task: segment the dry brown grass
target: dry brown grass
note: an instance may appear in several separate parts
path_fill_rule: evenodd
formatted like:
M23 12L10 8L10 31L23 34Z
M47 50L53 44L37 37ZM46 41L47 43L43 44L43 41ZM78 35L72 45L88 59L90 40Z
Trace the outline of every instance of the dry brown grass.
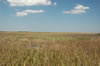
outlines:
M0 32L0 66L99 66L100 64L100 36L98 34L80 33L49 33L43 32L45 33L33 32L35 33L29 32Z

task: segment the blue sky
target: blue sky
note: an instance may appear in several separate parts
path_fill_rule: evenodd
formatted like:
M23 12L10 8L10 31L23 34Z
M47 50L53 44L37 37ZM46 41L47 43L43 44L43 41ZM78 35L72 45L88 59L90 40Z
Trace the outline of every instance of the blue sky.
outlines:
M0 0L0 31L24 31L41 32L100 32L100 0L22 0L24 1L18 0Z

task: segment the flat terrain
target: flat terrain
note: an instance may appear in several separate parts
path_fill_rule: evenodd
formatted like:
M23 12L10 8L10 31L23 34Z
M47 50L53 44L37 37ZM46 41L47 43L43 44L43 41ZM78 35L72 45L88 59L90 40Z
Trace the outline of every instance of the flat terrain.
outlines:
M0 66L100 66L100 34L92 33L71 33L61 32L63 33L57 32L59 33L55 32L0 32Z

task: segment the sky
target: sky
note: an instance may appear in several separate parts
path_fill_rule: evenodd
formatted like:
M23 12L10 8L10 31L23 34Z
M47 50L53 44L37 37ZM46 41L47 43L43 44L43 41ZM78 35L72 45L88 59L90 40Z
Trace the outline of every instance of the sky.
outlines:
M0 31L23 31L40 32L100 32L100 0L0 0Z

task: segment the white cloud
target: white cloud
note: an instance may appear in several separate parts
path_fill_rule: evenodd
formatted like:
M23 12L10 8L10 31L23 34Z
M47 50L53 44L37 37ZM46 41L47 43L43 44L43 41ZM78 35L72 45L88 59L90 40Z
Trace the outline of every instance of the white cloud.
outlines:
M88 7L83 5L77 4L72 10L68 11L64 11L65 14L77 14L86 13L86 10L90 8Z
M24 10L20 12L16 12L16 16L26 16L31 13L33 14L40 13L44 13L46 11L42 10L30 10L26 9L28 10Z
M55 7L57 5L55 1L53 4Z
M10 4L10 6L29 6L42 5L51 5L52 4L51 0L7 0Z

